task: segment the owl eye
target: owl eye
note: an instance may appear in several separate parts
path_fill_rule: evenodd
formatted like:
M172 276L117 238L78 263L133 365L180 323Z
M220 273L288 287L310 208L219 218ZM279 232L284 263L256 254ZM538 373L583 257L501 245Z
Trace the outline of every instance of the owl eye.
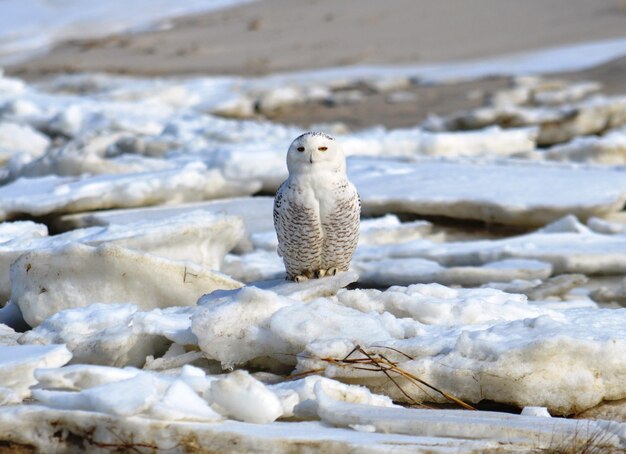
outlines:
M298 147L297 150L300 152L304 152L305 148L301 146L302 147Z
M319 147L318 150L324 152L325 150L326 152L328 148L324 146L323 147Z

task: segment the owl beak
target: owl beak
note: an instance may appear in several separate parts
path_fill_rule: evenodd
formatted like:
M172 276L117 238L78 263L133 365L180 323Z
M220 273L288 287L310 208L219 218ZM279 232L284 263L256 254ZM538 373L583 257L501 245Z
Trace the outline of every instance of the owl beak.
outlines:
M313 157L312 152L309 159L310 164L311 163L312 165L313 161Z

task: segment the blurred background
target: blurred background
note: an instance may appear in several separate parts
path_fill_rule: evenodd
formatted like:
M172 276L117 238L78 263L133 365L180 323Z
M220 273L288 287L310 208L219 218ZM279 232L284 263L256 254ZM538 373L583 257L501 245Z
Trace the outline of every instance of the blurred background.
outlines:
M626 0L475 0L470 2L458 0L356 0L339 2L331 0L186 0L113 0L105 2L86 0L0 0L0 64L8 75L35 81L54 75L81 72L102 72L137 76L224 75L259 76L275 73L358 65L438 65L452 62L481 60L545 49L599 41L616 41L624 49L626 36ZM394 99L366 91L351 96L360 102L351 102L349 93L342 102L310 104L306 109L284 109L271 115L272 119L305 125L324 121L342 121L352 127L382 124L392 127L413 125L425 119L428 113L442 114L474 107L481 101L476 94L501 88L507 81L493 73L491 79L434 87L419 83ZM602 84L607 94L626 92L626 64L619 51L610 60L592 68L557 75L572 80L596 80ZM594 51L580 50L580 61L592 58Z

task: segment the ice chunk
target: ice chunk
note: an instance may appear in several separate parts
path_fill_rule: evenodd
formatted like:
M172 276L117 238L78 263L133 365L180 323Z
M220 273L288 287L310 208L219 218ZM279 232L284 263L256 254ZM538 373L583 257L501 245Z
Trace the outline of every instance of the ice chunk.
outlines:
M5 346L18 345L17 339L21 336L21 333L18 333L13 329L5 324L0 323L0 345Z
M566 225L560 222L558 226L554 225L548 230L558 230L554 233L542 231L495 240L480 240L439 243L422 239L396 245L360 246L355 255L356 264L362 261L370 262L392 258L420 258L434 261L443 266L476 266L507 259L535 260L551 264L555 273L610 274L618 274L626 272L626 256L620 252L626 249L626 235L606 235L595 233L579 223Z
M176 217L180 218L189 213L200 211L213 214L217 218L242 218L245 226L246 237L241 239L237 246L237 250L249 252L251 237L257 232L274 231L272 213L273 197L259 196L261 197L247 197L224 199L202 202L179 204L172 206L165 206L136 208L64 215L55 225L62 230L98 225L150 223L160 224Z
M270 251L258 249L250 253L239 255L229 254L225 256L221 270L228 275L242 282L250 282L268 280L284 279L286 275L285 268L282 259L277 255L276 251Z
M361 220L359 242L361 244L378 244L401 243L424 237L431 233L432 229L432 224L427 221L400 222L397 216L391 215L386 215L380 218L366 219Z
M409 317L425 324L448 325L463 325L493 323L497 321L516 320L549 314L558 317L557 312L529 305L524 295L508 294L498 290L490 289L455 289L436 284L417 284L406 287L395 286L383 291L372 289L342 290L337 295L338 303L366 312L374 311L381 314L388 312L398 317Z
M273 197L260 196L258 197L249 197L229 198L200 202L180 204L169 206L164 206L122 209L118 210L107 210L95 212L66 215L62 216L62 225L67 229L71 228L86 227L98 225L119 224L130 224L140 222L158 222L196 211L205 211L216 215L235 216L242 218L248 233L253 233L273 230L273 220L272 215Z
M359 282L365 285L374 286L409 285L415 283L427 283L434 282L449 285L476 286L490 282L506 282L516 279L544 279L550 276L552 272L552 266L548 263L532 260L511 259L487 263L483 266L471 267L452 267L446 268L431 260L416 258L398 258L367 262L356 262L353 267L360 275Z
M161 307L193 305L202 294L217 289L231 289L241 287L240 283L225 276L189 262L178 262L112 245L94 247L78 244L71 244L57 248L32 251L21 256L11 267L11 301L19 306L26 322L32 326L36 326L49 316L67 308L86 306L93 302L132 302L144 310Z
M196 201L214 198L252 194L261 187L254 181L233 181L225 179L219 171L214 169L209 170L203 163L195 162L180 168L149 172L109 175L100 175L81 179L77 178L49 176L29 179L23 178L0 188L0 218L6 219L12 216L24 213L36 216L40 216L54 212L70 212L121 207L132 207L152 205L163 203L176 203Z
M197 345L197 339L191 331L191 317L196 309L193 307L169 307L162 309L156 309L146 312L137 312L133 317L133 328L138 331L148 334L153 334L162 336L172 341L182 345L190 344Z
M149 253L174 260L190 261L211 269L219 269L224 255L233 248L244 236L244 227L240 218L215 215L200 210L154 221L139 221L121 226L115 225L85 229L78 229L62 234L48 237L46 226L32 224L32 234L28 223L0 223L0 298L8 299L10 295L9 266L24 253L32 250L54 248L76 242L94 246L107 243Z
M473 129L482 128L492 125L512 126L517 127L536 125L540 127L539 135L537 140L539 145L549 145L565 142L575 137L601 133L612 127L620 126L626 122L626 97L622 96L607 97L599 95L591 98L569 104L547 107L519 106L508 104L481 107L471 111L454 114L444 120L445 127L449 129Z
M137 310L136 306L129 304L92 304L88 306L61 311L44 320L38 327L25 333L18 341L23 344L45 344L64 343L73 354L73 362L92 364L122 366L131 365L139 367L143 366L146 356L164 352L167 342L164 338L133 329L133 317Z
M351 178L357 187L362 201L364 214L382 214L392 212L443 216L519 225L542 225L572 213L582 219L621 210L626 202L626 176L624 172L613 169L575 167L562 165L458 162L425 159L414 163L375 159L355 158L349 160L348 170ZM554 189L547 194L544 187L547 180Z
M478 402L484 399L493 400L518 406L542 406L548 408L551 414L566 415L592 408L604 400L623 399L626 395L626 388L620 378L624 367L623 355L619 354L626 346L622 327L626 319L626 309L602 310L585 308L565 310L556 316L547 314L543 316L493 324L490 328L470 330L431 331L432 335L376 344L394 348L413 358L409 360L405 357L383 348L387 357L400 362L400 367L434 386L469 402ZM306 356L299 357L299 371L331 366L325 361L312 361L313 357L328 356L326 351L314 351L314 344L309 344ZM368 383L368 373L348 368L333 367L331 372L337 377L349 377L353 383L356 376L362 376L360 383ZM391 381L381 387L377 380L376 390L397 399L405 399ZM414 398L443 401L442 397L433 393L423 394L413 387Z
M586 137L579 137L575 138L570 142L552 147L545 151L545 158L550 160L561 161L590 162L614 165L626 164L626 133L614 132L601 137L594 136Z
M543 407L524 407L522 410L521 415L531 416L546 417L551 417L550 413L548 412L547 408Z
M324 382L326 391L334 393L341 400L365 405L389 407L393 405L392 401L386 396L374 394L365 387L353 385L349 385L323 377L315 375L292 381L269 385L268 388L278 395L282 402L285 408L284 417L296 416L300 418L317 418L317 397L315 389L318 383Z
M376 432L387 433L398 433L428 437L451 437L468 440L489 440L502 446L511 444L512 440L529 440L528 449L548 449L555 446L566 446L574 449L583 448L598 438L598 448L610 450L620 447L623 442L623 437L619 432L619 428L609 421L581 421L556 418L547 420L543 417L513 415L494 412L472 412L456 410L435 410L411 409L399 407L371 407L345 402L334 397L321 382L316 388L319 404L319 413L323 421L340 427L365 426L373 426Z
M109 383L123 380L131 378L142 372L138 369L132 368L122 368L93 365L77 364L56 368L39 368L35 370L34 375L42 388L75 391L81 390Z
M87 450L98 450L104 445L122 449L144 446L164 451L170 451L182 448L192 450L200 446L209 446L228 452L235 444L238 450L249 452L255 451L274 452L309 449L314 451L399 452L399 446L406 452L428 451L433 452L463 452L470 449L478 453L500 448L504 445L529 450L537 447L531 430L527 437L516 439L513 443L509 438L505 443L488 439L453 438L445 437L438 438L387 433L371 433L357 432L349 428L335 427L325 422L313 421L255 425L233 421L225 421L220 424L188 421L166 421L143 417L131 418L114 416L97 412L57 410L38 404L27 405L0 407L0 437L12 446L28 445L41 452L53 450L64 451L74 451L78 439ZM608 422L595 422L590 426L592 430L598 427L604 429L602 435L608 433ZM72 427L71 433L60 431L58 427ZM617 436L617 442L601 445L611 447L622 439ZM435 419L442 413L433 412ZM585 422L579 422L581 429Z
M157 403L154 404L150 410L150 416L165 420L219 421L224 418L212 409L205 400L198 396L194 390L182 380L175 380L166 390ZM215 386L220 381L218 380L211 386ZM239 396L244 399L249 396ZM232 394L230 398L236 398ZM253 406L255 403L249 402Z
M269 319L278 309L298 302L284 298L276 297L275 293L252 287L246 287L236 293L233 298L227 297L220 300L207 302L192 318L192 331L198 337L199 345L209 358L218 359L225 367L231 367L236 364L240 364L260 356L265 356L269 349L283 353L287 347L269 330Z
M19 160L30 160L38 157L42 155L50 145L50 139L46 136L36 131L31 126L10 122L2 121L0 124L0 165L4 165L12 156L21 155Z
M421 155L434 156L481 156L485 155L508 156L519 152L530 151L535 148L537 133L537 128L524 128L504 130L498 127L493 127L475 131L437 132L428 132L419 128L405 129L400 129L388 131L383 128L377 128L341 138L342 143L347 155L411 156Z
M592 230L599 233L610 234L619 234L626 235L626 224L624 223L613 222L602 219L595 217L591 217L587 222L588 227Z
M242 370L238 370L223 378L219 379L212 383L206 397L218 411L223 412L228 416L242 421L260 424L268 424L280 417L283 413L283 408L279 398L261 382L250 376L248 372Z
M58 367L66 364L73 356L64 345L26 345L8 346L0 345L0 405L4 405L19 402L30 395L29 387L37 383L34 374L35 368Z
M245 232L242 220L238 217L218 215L203 211L194 211L158 220L138 221L123 225L113 225L85 230L85 236L78 241L89 245L96 246L107 243L148 253L173 260L193 262L208 268L218 270L225 254L234 248L236 244L242 240ZM78 231L73 231L67 235L76 235ZM57 235L56 240L61 239Z

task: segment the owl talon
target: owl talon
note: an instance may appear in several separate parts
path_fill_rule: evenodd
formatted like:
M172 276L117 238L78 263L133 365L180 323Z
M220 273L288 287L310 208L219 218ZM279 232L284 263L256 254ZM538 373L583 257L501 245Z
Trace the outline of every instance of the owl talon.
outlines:
M303 275L297 275L296 277L295 275L294 281L298 283L306 281L309 279L307 276Z
M333 268L329 268L326 272L326 275L331 276L335 276L337 274L338 270L336 267L331 267Z
M325 276L326 274L326 270L322 269L315 271L315 278L321 278Z

